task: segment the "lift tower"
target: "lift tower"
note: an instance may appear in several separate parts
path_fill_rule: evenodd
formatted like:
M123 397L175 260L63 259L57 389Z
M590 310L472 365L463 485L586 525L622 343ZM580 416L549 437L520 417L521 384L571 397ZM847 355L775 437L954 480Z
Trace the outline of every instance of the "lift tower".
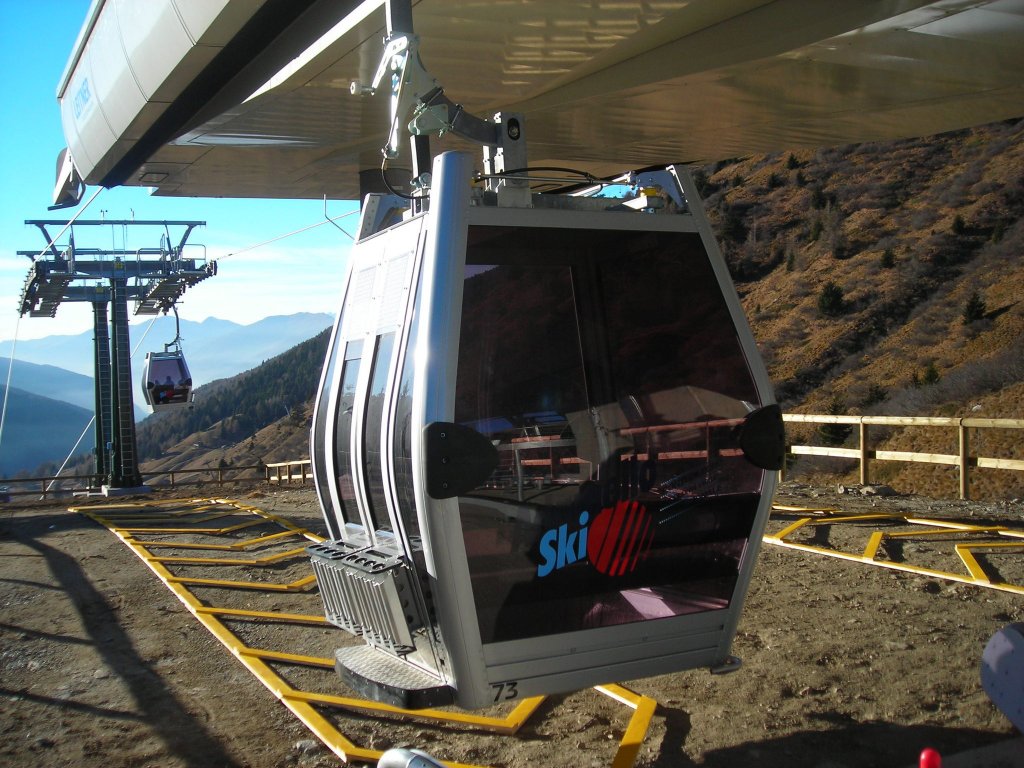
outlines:
M90 302L93 308L94 332L96 475L102 478L103 493L120 493L143 488L138 462L134 416L127 301L134 301L134 315L154 315L168 312L186 289L216 274L216 261L183 256L188 238L195 227L206 225L201 221L117 220L29 220L24 223L39 228L47 247L40 251L17 251L33 260L20 297L20 316L54 317L62 301ZM160 227L160 242L158 247L127 249L129 228ZM81 247L76 244L76 234L100 232L109 227L111 247ZM65 227L69 233L67 246L58 246L50 232L50 227ZM115 246L120 233L122 248Z

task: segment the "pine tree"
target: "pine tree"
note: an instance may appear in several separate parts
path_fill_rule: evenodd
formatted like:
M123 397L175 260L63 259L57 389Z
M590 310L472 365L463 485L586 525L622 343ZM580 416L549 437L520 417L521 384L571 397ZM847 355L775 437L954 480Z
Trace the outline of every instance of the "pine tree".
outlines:
M962 324L968 325L979 320L983 319L987 311L987 307L985 302L976 290L970 296L962 312Z
M824 424L818 427L818 432L823 441L828 445L835 446L840 445L848 438L852 431L852 424ZM846 411L845 399L838 395L833 395L826 409L826 414L835 416L845 415Z
M834 317L843 313L845 306L845 301L843 289L836 283L830 280L823 287L818 298L818 308L820 313L825 316Z

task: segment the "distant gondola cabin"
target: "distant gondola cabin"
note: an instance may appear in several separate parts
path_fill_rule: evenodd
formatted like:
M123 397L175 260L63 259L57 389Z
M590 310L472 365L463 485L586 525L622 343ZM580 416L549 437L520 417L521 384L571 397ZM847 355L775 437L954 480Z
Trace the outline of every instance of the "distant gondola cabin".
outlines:
M180 351L147 353L143 374L142 387L146 403L156 410L189 404L192 399L192 379L184 357Z

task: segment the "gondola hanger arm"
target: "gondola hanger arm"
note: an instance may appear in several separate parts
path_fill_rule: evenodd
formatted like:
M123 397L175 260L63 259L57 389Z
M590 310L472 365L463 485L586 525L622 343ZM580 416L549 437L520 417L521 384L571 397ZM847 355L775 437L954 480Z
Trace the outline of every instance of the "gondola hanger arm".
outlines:
M402 121L408 118L407 129L411 135L442 135L449 133L485 146L500 146L500 127L497 123L471 114L445 95L443 88L424 66L419 55L419 37L409 32L393 32L386 38L382 58L371 85L354 82L349 86L352 95L376 95L387 73L391 72L390 93L390 130L387 144L382 149L383 156L389 160L398 157Z
M510 113L498 113L489 120L472 114L446 96L443 88L424 66L420 57L418 36L413 33L412 4L410 0L386 0L387 33L381 60L370 86L352 81L349 91L355 95L375 96L390 71L390 127L387 142L382 149L384 160L382 171L389 161L398 157L403 122L412 138L413 172L412 187L422 192L430 187L430 158L428 136L450 133L482 146L486 188L497 194L499 206L529 207L531 200L530 184L522 174L527 164L523 115ZM415 211L425 198L421 195L413 199Z

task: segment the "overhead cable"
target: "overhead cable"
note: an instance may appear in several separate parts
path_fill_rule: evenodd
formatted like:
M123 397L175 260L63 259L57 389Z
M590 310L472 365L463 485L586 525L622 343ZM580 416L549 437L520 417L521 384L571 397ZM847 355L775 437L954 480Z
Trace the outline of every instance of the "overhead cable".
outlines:
M45 255L56 242L75 222L89 207L92 203L105 188L100 185L86 203L63 227L49 242L45 248L37 255L37 259Z
M241 254L258 248L324 225L329 223L333 224L349 238L354 239L352 235L334 223L337 221L356 214L359 211L353 211L333 218L329 217L323 220L301 228L269 239L227 254L219 258L218 261L222 261L227 258Z

